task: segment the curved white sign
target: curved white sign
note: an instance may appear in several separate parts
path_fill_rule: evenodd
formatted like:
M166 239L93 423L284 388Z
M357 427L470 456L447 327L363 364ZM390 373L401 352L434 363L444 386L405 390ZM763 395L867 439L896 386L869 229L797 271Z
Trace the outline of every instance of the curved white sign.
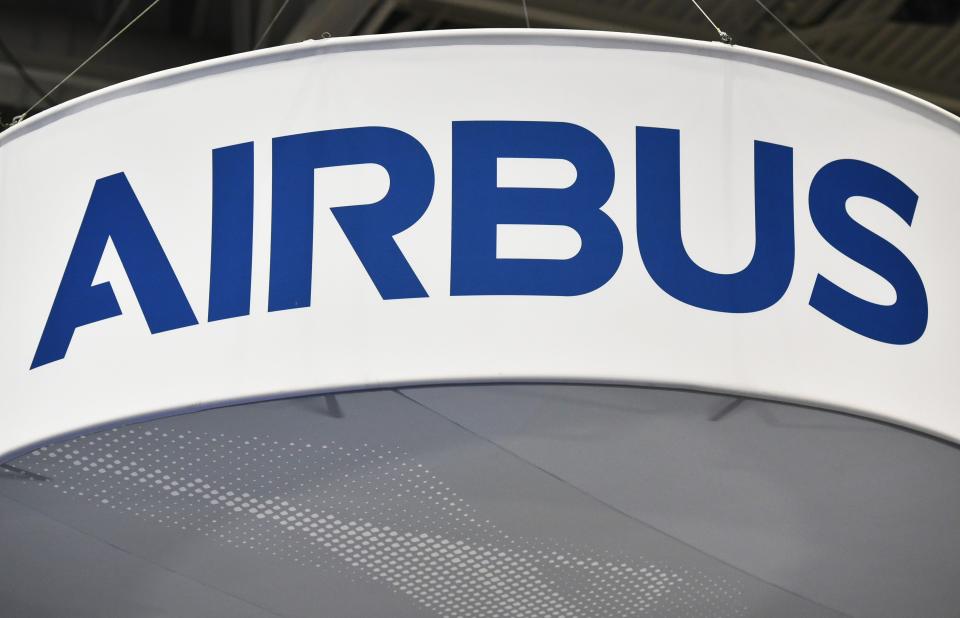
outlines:
M38 116L0 136L0 282L7 294L0 312L3 421L0 452L8 455L58 436L145 415L194 410L229 401L385 385L474 381L558 380L663 385L770 397L869 415L960 440L954 355L960 344L960 249L954 235L960 227L960 121L928 104L868 81L810 64L729 46L628 35L535 31L410 34L305 43L174 70L113 87Z

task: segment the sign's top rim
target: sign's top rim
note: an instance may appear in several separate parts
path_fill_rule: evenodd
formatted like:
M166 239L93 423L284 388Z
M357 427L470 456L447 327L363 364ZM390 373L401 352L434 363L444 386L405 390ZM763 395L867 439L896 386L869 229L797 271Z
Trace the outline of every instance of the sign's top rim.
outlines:
M86 94L38 113L0 134L1 146L67 116L104 102L132 94L160 88L209 75L317 55L352 52L455 45L532 45L632 49L640 51L660 51L708 56L767 67L805 76L877 97L914 112L960 134L960 118L927 101L903 91L861 76L820 64L769 52L721 43L654 35L578 30L507 28L417 32L358 36L312 40L226 56L173 68L118 83Z

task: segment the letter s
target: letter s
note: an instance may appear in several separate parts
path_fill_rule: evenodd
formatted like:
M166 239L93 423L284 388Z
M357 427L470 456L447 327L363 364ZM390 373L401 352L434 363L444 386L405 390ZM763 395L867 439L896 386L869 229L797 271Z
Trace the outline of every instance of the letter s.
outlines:
M810 213L815 226L824 239L837 250L886 279L896 290L896 301L891 305L881 305L866 301L844 290L823 276L818 274L809 304L830 319L855 332L878 341L894 344L909 344L919 339L925 331L928 317L927 297L920 275L908 258L889 242L854 221L847 212L846 203L849 198L858 196L870 198L888 207L910 225L914 215L918 197L908 186L887 171L863 161L847 159L834 161L824 166L812 180L809 197Z

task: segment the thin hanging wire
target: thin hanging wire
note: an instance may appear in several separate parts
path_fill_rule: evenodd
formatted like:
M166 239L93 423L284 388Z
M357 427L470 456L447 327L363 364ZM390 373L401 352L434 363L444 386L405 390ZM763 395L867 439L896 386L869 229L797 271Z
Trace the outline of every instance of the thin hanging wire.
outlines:
M115 40L131 27L156 5L161 1L159 0L154 0L138 14L125 26L116 33L82 62L79 65L32 105L23 113L13 118L13 123L15 124L20 122L28 116L32 111L85 66L94 58L111 44Z
M522 0L522 5L526 28L530 28L531 26L528 9L526 0Z
M700 5L696 0L690 0L694 5L707 20L716 31L719 37L721 42L733 45L733 37L721 29L717 25Z
M93 47L94 49L98 47L103 43L118 24L123 16L127 11L132 0L122 0L120 2L107 22L102 29Z
M44 92L43 88L36 82L23 65L10 49L6 45L0 38L0 55L4 56L7 60L14 68L20 76L24 83L35 92L38 96L42 96Z
M810 47L786 24L760 0L753 0L768 14L784 29L818 61L825 66L829 66L830 65Z
M290 0L284 0L284 1L264 30L253 49L255 50L259 49L279 18L281 14L290 2Z

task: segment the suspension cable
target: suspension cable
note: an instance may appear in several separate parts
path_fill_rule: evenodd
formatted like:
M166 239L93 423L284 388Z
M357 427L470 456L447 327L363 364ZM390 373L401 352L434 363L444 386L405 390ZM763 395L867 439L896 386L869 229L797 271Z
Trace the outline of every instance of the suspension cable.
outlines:
M290 0L284 0L284 1L266 27L253 48L255 50L259 49L274 26L281 14L290 2Z
M13 124L16 124L24 120L32 111L105 49L127 30L131 27L156 5L161 1L159 0L154 0L138 14L126 25L122 28L82 62L72 71L53 87L42 96L23 113L13 118Z
M43 88L36 82L16 56L6 45L0 38L0 52L14 68L20 76L24 83L35 92L38 96L42 96L44 92Z
M753 0L768 14L818 61L825 66L829 66L830 65L809 46L786 24L770 9L766 6L762 0Z
M696 0L690 0L716 31L719 37L721 42L732 45L733 43L733 37L721 29L701 6Z

